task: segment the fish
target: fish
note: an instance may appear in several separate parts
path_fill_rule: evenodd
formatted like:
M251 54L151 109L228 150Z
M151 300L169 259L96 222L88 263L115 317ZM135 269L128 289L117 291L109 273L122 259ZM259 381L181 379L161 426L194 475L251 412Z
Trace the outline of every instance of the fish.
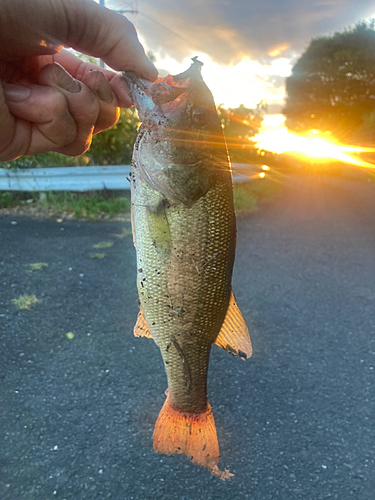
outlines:
M220 454L214 418L207 394L207 376L211 347L214 343L233 355L247 360L253 353L248 329L232 292L231 284L236 242L236 223L233 199L232 173L224 135L212 95L201 75L202 64L196 56L187 70L180 74L159 79L154 83L142 79L132 72L123 73L141 122L134 147L130 180L131 184L132 228L137 261L137 285L140 303L140 309L134 331L134 336L152 338L160 350L168 382L165 402L156 421L153 437L154 451L164 454L185 454L196 464L207 468L214 475L225 481L233 475L227 470L219 470L218 463Z

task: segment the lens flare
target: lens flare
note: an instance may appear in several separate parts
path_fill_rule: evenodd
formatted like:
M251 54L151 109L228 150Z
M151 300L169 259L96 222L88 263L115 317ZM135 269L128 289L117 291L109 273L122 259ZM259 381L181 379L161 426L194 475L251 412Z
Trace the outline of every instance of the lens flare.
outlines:
M319 159L330 159L353 165L360 167L374 169L375 164L362 159L350 153L374 153L375 149L356 146L342 145L332 140L326 138L322 138L320 132L316 130L311 130L307 135L300 135L290 132L284 127L269 128L262 131L259 134L252 138L259 149L265 150L279 154L287 152L301 154L307 157Z

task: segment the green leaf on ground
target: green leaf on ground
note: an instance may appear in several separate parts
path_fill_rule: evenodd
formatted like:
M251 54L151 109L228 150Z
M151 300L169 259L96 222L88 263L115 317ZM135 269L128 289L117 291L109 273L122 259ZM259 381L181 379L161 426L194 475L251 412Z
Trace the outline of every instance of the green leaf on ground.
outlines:
M29 269L30 272L34 271L39 270L45 267L48 267L48 263L30 263L29 265L28 263Z
M38 303L41 303L42 301L37 299L35 295L31 295L25 294L16 299L12 299L14 300L10 301L14 304L17 309L21 311L25 310L29 310Z
M123 238L132 236L132 230L130 229L124 228L122 232L123 233L117 234L112 235L116 237L119 238Z
M99 249L108 248L112 247L114 243L111 241L103 241L98 243L94 245L93 244L93 248Z
M91 253L90 256L91 259L101 259L105 257L105 253Z

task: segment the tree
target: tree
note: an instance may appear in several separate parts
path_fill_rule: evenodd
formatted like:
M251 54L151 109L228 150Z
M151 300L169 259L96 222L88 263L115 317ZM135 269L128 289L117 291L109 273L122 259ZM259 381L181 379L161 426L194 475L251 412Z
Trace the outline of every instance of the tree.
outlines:
M375 24L361 22L351 29L336 33L332 36L313 39L306 51L297 62L293 68L291 76L286 79L286 87L287 96L285 107L283 111L286 117L286 124L289 129L299 133L312 129L331 132L334 137L347 142L353 138L375 110Z
M261 101L254 110L247 108L242 104L237 108L224 109L223 105L218 106L218 112L223 128L227 143L229 154L232 161L241 162L253 162L258 152L250 138L258 133L263 119L263 115L266 111L266 107Z

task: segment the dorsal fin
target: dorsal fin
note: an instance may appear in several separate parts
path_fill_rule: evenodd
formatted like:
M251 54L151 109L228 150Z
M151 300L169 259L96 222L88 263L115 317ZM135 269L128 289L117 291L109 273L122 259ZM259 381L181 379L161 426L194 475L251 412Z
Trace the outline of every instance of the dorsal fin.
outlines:
M231 354L242 358L243 359L247 359L251 357L252 353L252 347L248 329L241 312L237 305L232 291L231 293L228 308L224 321L219 334L215 342L215 344L222 348Z
M144 317L144 316L142 308L141 306L138 315L136 324L134 328L134 336L137 337L141 337L152 338L152 336L150 330Z

